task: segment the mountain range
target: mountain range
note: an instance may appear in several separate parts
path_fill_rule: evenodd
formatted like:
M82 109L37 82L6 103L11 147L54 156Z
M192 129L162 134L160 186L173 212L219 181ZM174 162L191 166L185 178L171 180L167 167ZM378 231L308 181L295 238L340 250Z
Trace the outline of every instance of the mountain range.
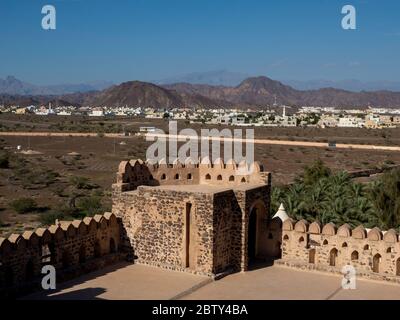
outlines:
M86 92L93 91L102 90L114 84L112 82L104 81L95 81L86 83L76 84L64 84L44 86L36 85L26 82L22 81L18 79L13 76L8 76L4 79L0 79L0 94L19 95L59 95L71 93L82 92Z
M319 79L305 80L297 80L280 78L279 81L298 90L316 90L324 88L333 88L357 92L364 91L375 91L379 90L400 91L400 81L362 81L354 79L334 80ZM161 80L151 81L154 83L160 85L172 84L176 83L205 84L217 86L221 85L226 86L237 86L243 81L251 76L248 74L230 71L224 69L218 70L203 72L195 72L167 78Z
M384 90L355 92L332 88L325 88L314 90L299 90L264 76L247 78L236 86L182 83L158 85L152 83L137 81L130 81L115 85L102 90L70 93L66 94L12 94L8 93L0 95L0 104L9 104L30 105L45 104L50 102L55 105L98 106L152 106L157 108L182 107L204 107L208 108L215 107L264 107L268 105L273 105L276 100L278 104L297 106L311 105L318 106L347 107L365 107L369 105L379 107L400 107L400 92L395 92ZM18 86L17 82L14 87Z

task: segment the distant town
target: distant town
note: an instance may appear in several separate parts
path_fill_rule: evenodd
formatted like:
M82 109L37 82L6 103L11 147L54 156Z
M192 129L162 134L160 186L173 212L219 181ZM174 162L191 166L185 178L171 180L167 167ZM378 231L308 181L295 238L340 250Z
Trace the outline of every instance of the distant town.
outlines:
M400 123L400 109L366 107L362 109L345 109L330 107L304 106L296 109L289 106L280 106L276 104L260 109L249 109L245 110L226 108L203 109L183 108L164 108L142 107L90 107L60 106L54 107L50 104L38 106L33 105L25 107L0 105L0 113L31 114L42 116L79 116L102 117L138 117L152 119L186 120L191 123L197 123L221 125L246 126L285 127L317 127L322 128L335 127L369 128L374 129L399 127Z

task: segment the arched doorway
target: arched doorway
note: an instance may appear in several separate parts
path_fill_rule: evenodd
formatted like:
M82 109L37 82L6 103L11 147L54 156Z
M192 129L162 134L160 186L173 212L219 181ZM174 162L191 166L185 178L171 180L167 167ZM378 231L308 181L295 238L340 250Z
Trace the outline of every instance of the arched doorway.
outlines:
M254 261L256 257L257 243L256 244L257 238L257 214L256 209L253 209L250 213L249 219L248 232L248 257L249 263L255 262Z
M396 275L399 276L400 276L400 258L398 258L396 264Z
M309 263L311 264L315 264L315 258L316 250L314 249L310 249L309 252Z
M330 251L329 260L329 265L332 266L336 266L337 262L338 250L335 248L334 248Z
M247 268L251 264L262 262L267 258L274 260L279 253L280 247L278 248L277 242L280 242L281 236L279 237L271 228L271 223L268 223L268 215L265 203L258 199L250 208L246 227L245 228L247 239L245 256L247 254ZM268 239L269 233L271 231L274 239Z
M376 254L373 258L373 263L372 268L373 272L378 273L379 273L381 259L381 255L380 254Z

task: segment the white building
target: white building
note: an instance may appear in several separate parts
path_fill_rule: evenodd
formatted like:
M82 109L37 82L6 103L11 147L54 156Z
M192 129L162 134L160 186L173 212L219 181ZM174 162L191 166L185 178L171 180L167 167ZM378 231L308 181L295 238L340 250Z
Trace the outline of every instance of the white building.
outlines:
M364 125L364 120L360 118L356 117L341 117L343 118L339 118L338 127L357 127L355 128L363 127Z
M104 116L104 111L101 109L93 109L89 114L89 116L93 116L100 117Z

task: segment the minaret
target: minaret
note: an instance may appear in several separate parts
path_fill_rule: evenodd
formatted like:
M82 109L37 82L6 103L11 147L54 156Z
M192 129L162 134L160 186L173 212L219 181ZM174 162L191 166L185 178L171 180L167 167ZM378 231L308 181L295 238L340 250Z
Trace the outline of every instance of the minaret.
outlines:
M288 214L287 214L285 209L283 203L281 203L279 208L277 212L275 214L272 219L277 218L278 218L283 222L288 219L289 219L289 218Z

